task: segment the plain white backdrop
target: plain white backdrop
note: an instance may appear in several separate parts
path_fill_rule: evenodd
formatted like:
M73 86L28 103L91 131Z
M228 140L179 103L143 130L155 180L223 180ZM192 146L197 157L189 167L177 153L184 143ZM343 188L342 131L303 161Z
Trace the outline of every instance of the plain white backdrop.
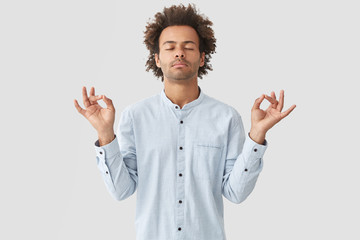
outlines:
M159 11L181 1L110 1L106 0L18 1L0 2L0 31L1 127L0 208L0 239L41 239L67 240L90 239L135 239L135 212L136 194L121 202L112 199L106 189L96 165L94 143L97 139L96 132L87 120L76 111L72 101L76 98L83 107L81 88L95 86L96 94L104 94L113 100L117 113L115 123L117 127L122 109L134 102L160 92L164 84L144 69L148 53L142 41L146 23ZM293 239L360 239L359 226L360 207L359 178L360 159L357 152L359 145L359 88L356 82L360 80L360 10L358 1L341 0L263 1L205 1L194 1L198 10L212 21L217 41L217 51L211 62L214 70L198 82L205 93L235 107L242 116L246 130L250 130L250 110L255 99L263 93L285 91L285 110L293 104L298 105L289 116L269 131L267 138L269 145L264 157L264 167L253 192L245 202L237 205L224 199L226 232L228 240Z

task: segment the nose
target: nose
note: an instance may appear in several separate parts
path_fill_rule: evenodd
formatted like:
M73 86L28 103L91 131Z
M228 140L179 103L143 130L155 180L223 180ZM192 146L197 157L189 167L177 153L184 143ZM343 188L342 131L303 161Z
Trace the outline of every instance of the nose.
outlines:
M185 58L185 54L183 50L182 49L178 49L175 53L175 57L178 58Z

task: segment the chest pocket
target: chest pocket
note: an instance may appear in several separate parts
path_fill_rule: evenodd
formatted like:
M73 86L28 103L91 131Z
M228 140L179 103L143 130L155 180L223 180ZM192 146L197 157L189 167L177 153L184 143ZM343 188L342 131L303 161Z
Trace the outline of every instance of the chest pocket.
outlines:
M194 146L194 154L193 158L194 162L194 172L195 178L211 181L211 180L216 178L219 171L219 167L222 166L221 163L222 146L213 144L207 144L196 143Z

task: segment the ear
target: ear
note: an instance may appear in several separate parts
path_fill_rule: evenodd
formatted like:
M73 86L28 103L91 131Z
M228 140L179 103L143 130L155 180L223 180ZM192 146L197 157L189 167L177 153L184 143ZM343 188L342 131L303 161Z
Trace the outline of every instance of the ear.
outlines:
M157 67L161 68L159 67L161 67L160 62L160 61L159 57L157 53L155 53L154 58L155 56L155 60Z
M200 62L200 67L203 67L205 62L204 63L205 59L205 52L203 52L201 53Z

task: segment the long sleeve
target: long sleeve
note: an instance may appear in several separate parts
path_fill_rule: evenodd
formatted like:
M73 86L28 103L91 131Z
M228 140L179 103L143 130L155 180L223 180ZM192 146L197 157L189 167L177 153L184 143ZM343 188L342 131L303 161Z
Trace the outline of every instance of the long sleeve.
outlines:
M136 152L133 129L132 120L129 112L127 108L122 112L115 139L110 143L100 147L98 139L95 143L96 159L97 166L102 175L106 187L112 196L118 201L126 199L134 193L137 187L138 178L137 171L137 167Z
M228 136L228 144L226 156L225 165L222 183L222 193L229 201L238 204L245 200L253 190L259 175L263 167L263 156L268 144L265 140L264 145L258 144L251 139L248 134L245 135L243 124L240 115L237 115L238 117L233 127L230 128Z

